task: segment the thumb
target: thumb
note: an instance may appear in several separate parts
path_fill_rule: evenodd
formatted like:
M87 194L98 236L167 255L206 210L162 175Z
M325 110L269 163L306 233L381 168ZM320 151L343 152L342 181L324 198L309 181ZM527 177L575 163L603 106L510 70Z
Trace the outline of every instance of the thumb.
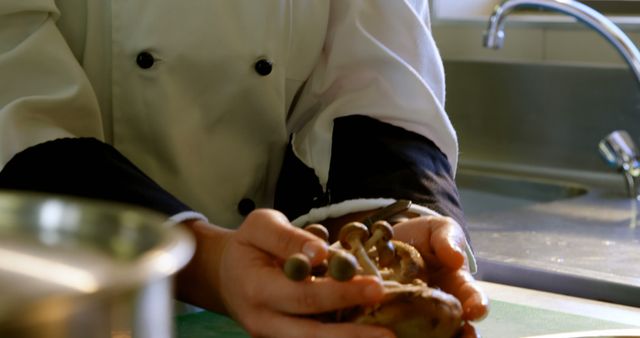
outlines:
M433 221L438 222L438 223L432 233L430 241L435 254L444 265L452 269L460 269L465 263L466 254L463 252L466 245L465 236L460 226L452 219L447 217L443 217Z

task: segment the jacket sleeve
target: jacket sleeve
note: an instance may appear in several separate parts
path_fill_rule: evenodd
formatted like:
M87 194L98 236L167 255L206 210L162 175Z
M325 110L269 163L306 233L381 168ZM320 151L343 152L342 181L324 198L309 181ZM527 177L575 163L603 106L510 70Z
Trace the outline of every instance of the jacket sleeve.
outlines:
M96 98L85 74L55 24L59 14L53 0L1 0L0 5L0 72L2 79L0 86L0 168L6 164L14 155L36 144L63 137L88 137L103 138L100 112Z
M350 1L333 0L331 4L328 28L322 57L304 87L293 111L292 118L306 123L293 123L303 127L293 131L292 141L285 160L276 196L276 206L289 211L290 217L296 217L312 208L354 199L391 198L409 198L437 212L454 218L465 225L454 179L458 150L456 135L444 109L445 90L442 62L430 31L427 1L354 0ZM300 196L303 190L308 191L306 197L288 199L287 195ZM302 177L303 173L308 179L295 179L291 186L292 177ZM293 170L302 174L292 174Z
M161 187L109 144L90 138L66 138L47 142L31 147L19 153L10 160L0 173L0 189L7 189L19 191L34 191L120 202L145 207L172 216L172 220L179 222L183 220L196 218L205 219Z
M313 168L324 187L328 180L333 124L335 118L352 115L365 115L421 135L432 141L445 155L455 170L457 163L457 141L454 130L444 109L445 94L443 65L428 25L428 5L426 1L355 0L350 1L332 0L330 4L329 20L322 54L299 96L290 118L290 125L303 126L293 131L293 151L308 167Z

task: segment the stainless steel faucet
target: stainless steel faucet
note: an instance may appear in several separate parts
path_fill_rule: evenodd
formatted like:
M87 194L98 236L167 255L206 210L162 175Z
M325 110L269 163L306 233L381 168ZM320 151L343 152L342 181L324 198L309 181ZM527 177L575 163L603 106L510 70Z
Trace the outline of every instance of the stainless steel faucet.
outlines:
M623 31L607 18L603 15L595 10L581 3L571 0L506 0L496 7L490 19L489 25L484 37L484 46L488 48L498 49L503 46L505 37L504 30L504 23L508 15L515 9L519 7L524 8L539 8L551 10L566 14L573 17L582 22L602 35L605 39L611 43L622 56L631 69L639 86L640 84L640 53L634 44Z
M499 49L503 46L505 37L504 30L504 24L508 15L516 8L538 8L551 10L566 14L573 17L599 33L617 50L631 69L638 85L640 85L640 53L635 45L624 32L605 16L593 9L581 3L571 0L506 0L496 7L490 19L484 39L484 46L488 48ZM622 172L625 178L628 194L631 200L631 220L630 227L635 228L640 214L640 160L639 153L633 141L627 132L619 130L611 133L600 141L599 146L600 153L608 164Z
M617 130L612 132L600 141L598 145L599 151L606 163L613 168L623 173L627 183L628 195L632 198L638 198L640 195L639 189L640 185L640 153L636 145L630 135L625 130Z
M598 147L601 155L610 166L616 169L623 174L626 184L627 192L631 202L630 209L630 228L636 228L638 223L640 198L640 152L630 136L625 130L617 130L608 135L600 141Z

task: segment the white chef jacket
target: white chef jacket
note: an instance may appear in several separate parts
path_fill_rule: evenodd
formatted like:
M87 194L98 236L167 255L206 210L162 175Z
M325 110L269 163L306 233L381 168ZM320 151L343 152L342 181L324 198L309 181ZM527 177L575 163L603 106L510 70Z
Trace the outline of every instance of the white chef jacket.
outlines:
M92 0L4 0L0 1L0 109L0 166L25 149L49 140L66 137L94 137L113 145L154 180L219 226L234 227L243 219L236 211L238 201L249 197L260 207L270 207L285 146L292 134L295 154L316 173L322 185L327 183L331 149L332 122L335 118L355 114L366 115L419 134L433 141L456 168L458 141L444 109L444 69L430 30L428 1L414 0ZM253 67L258 60L270 61L272 71L262 77ZM153 56L152 67L142 67L135 61L143 51Z

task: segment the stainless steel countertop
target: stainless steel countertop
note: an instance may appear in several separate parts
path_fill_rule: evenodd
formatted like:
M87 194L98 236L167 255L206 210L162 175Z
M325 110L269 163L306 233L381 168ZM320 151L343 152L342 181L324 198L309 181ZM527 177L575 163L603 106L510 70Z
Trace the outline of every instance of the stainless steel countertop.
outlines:
M564 182L583 185L588 192L580 196L546 202L522 201L506 196L493 196L489 193L461 189L463 204L470 205L466 216L473 246L479 266L478 278L491 281L635 306L640 306L640 228L630 228L630 201L618 187L613 188L595 180L574 175L570 181L561 177ZM491 204L490 198L497 198L494 203L505 206L503 210L490 206L484 210L482 204Z

